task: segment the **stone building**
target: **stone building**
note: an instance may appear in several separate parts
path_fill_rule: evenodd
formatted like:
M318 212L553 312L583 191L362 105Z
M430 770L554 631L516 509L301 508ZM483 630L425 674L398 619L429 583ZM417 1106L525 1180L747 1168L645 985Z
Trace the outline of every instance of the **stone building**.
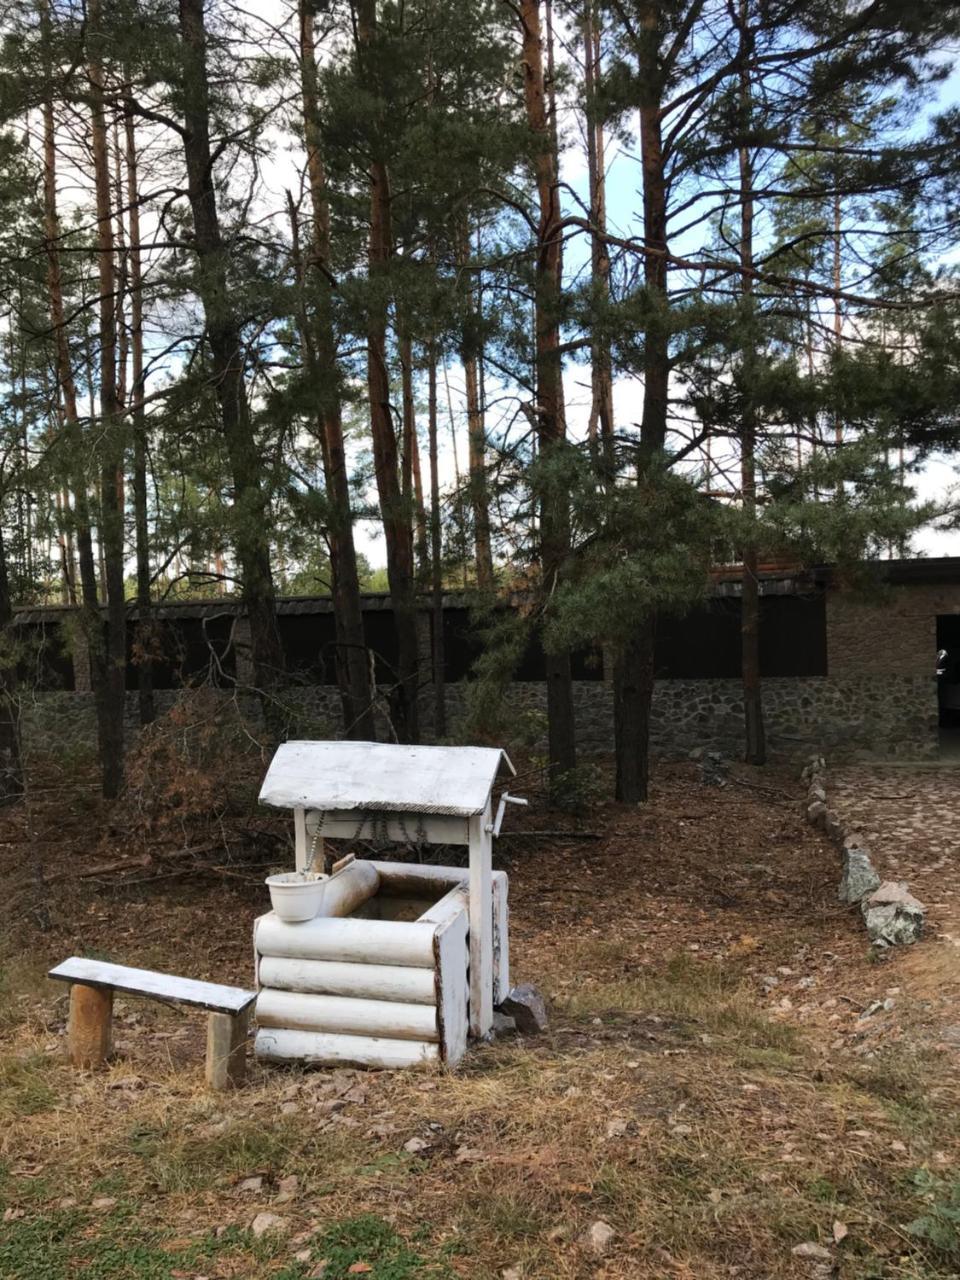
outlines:
M882 561L863 567L853 583L830 568L765 570L761 576L761 666L765 715L771 754L792 759L820 749L834 758L936 759L960 741L960 665L960 559ZM669 757L702 745L739 755L743 730L739 675L741 582L737 569L716 571L705 604L683 617L660 619L652 735L655 750ZM88 656L68 607L18 609L24 724L29 745L42 749L50 740L80 748L94 740ZM204 684L233 691L249 681L248 635L239 602L226 599L176 602L158 608L163 658L153 669L159 707L171 704L183 688ZM335 735L340 711L333 666L334 631L330 599L321 597L279 601L278 620L289 674L284 696L303 713L305 729L312 736ZM577 732L585 753L605 753L612 748L612 698L609 655L599 652L574 655ZM456 734L468 693L471 667L483 642L465 598L451 594L444 606L444 647L450 732ZM534 636L515 671L509 695L509 718L545 711L543 655ZM395 667L389 596L371 594L364 599L365 637L376 658L379 685L387 690ZM432 645L431 614L426 604L420 621L423 670L428 679ZM129 669L129 724L136 728L136 671ZM430 736L431 689L423 687L424 736ZM938 652L946 650L942 675L937 678Z

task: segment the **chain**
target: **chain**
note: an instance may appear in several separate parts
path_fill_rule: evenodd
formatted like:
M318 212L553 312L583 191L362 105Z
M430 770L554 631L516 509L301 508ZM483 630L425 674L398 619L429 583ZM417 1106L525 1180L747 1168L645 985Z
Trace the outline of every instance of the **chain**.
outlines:
M325 811L318 811L319 814L317 827L313 835L309 850L306 867L306 872L312 872L315 857L318 844L321 838L325 817Z

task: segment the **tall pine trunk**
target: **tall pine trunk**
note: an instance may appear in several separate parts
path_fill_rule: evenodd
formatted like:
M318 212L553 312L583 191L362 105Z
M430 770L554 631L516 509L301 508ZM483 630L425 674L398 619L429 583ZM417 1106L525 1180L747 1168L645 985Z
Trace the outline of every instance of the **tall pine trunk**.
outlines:
M126 677L126 608L124 594L124 412L118 381L118 285L116 267L112 193L113 181L104 101L105 89L103 58L105 38L101 28L103 18L100 0L88 0L88 78L91 86L90 117L97 219L97 254L99 283L100 495L100 539L107 604L102 683L98 690L100 746L104 796L111 798L118 796L123 781L124 715Z
M245 353L240 324L231 301L227 272L230 251L223 241L213 177L214 157L210 140L210 106L204 0L178 0L184 111L183 143L197 263L196 287L204 312L215 389L234 492L231 516L233 543L242 578L244 606L249 623L254 682L260 694L268 729L275 735L281 731L275 701L270 692L282 676L283 658L277 621L270 553L268 505L261 481L263 466L250 418L245 379Z
M485 425L480 385L480 363L478 353L480 327L477 321L476 291L468 276L465 297L468 322L467 340L461 346L461 361L464 367L468 431L470 495L474 530L474 549L477 585L482 592L493 592L494 582L488 488L487 483ZM469 234L465 225L460 244L460 267L465 268L469 260Z
M640 130L645 252L644 277L651 305L644 341L644 388L637 478L642 485L665 445L668 420L670 366L667 281L667 179L663 152L661 111L663 87L658 58L658 6L650 0L641 9L642 38L639 44ZM652 614L639 625L635 635L619 656L614 669L614 700L619 712L615 717L616 798L629 804L647 800L649 783L649 731L654 683L656 619Z
M559 317L562 288L562 240L556 136L547 106L548 89L544 73L539 0L521 0L518 11L521 29L526 121L537 147L534 162L538 207L535 283L535 349L537 394L536 413L538 442L541 462L549 469L551 456L562 446L566 432ZM572 769L576 762L574 709L570 653L566 651L547 653L546 662L549 764L553 777ZM570 518L567 495L548 474L540 512L540 552L544 595L553 592L570 548Z
M408 324L405 318L402 324L398 323L398 346L401 369L402 403L402 488L403 498L408 510L413 512L417 571L418 582L424 582L429 573L426 520L415 408L413 346Z
M43 106L44 165L44 230L47 271L46 284L54 345L58 400L62 408L74 499L74 519L76 530L76 549L81 589L81 628L92 660L101 641L96 569L90 523L87 483L84 467L84 444L81 431L77 389L67 334L60 252L60 225L57 201L56 148L52 97L46 97ZM44 45L49 46L49 10L45 5L41 10ZM93 660L94 676L99 664Z
M410 513L401 491L397 442L391 414L389 374L387 360L387 277L393 252L390 184L387 166L382 157L375 153L369 167L370 221L368 256L370 295L367 318L367 363L369 408L376 480L386 547L387 573L393 610L398 655L397 690L394 705L395 731L400 741L418 741L418 657L413 540ZM377 40L376 0L358 0L356 29L359 59L362 67Z
M4 651L0 669L0 806L10 804L22 798L25 784L22 758L20 732L20 709L15 652L8 639L13 616L6 557L6 550L0 529L0 633L4 638Z
M144 407L143 287L139 201L138 163L135 120L132 108L128 108L124 119L126 186L128 213L128 267L130 296L131 398L133 438L133 472L132 479L136 568L137 624L136 628L138 703L140 725L146 725L155 719L152 658L153 628L147 491L147 419Z
M434 704L434 736L439 739L446 735L446 717L442 537L439 479L437 373L437 357L435 341L431 338L428 350L428 442L431 495L430 525L431 545L432 645Z
M337 646L336 666L346 737L374 741L375 731L369 657L365 642L359 578L343 429L335 330L331 310L329 263L331 253L330 221L319 114L313 4L308 0L300 0L299 19L302 109L307 156L307 171L313 217L312 245L318 300L312 318L316 364L316 387L320 402L318 424L328 508L328 537Z
M600 18L596 11L595 0L586 0L582 31L584 50L584 81L586 104L586 130L591 233L591 278L596 302L601 305L608 301L610 290L610 261L607 243L605 146L603 124L598 114L597 90L601 71L600 58ZM614 474L614 432L612 364L609 341L603 335L601 326L595 323L591 341L591 407L588 423L588 436L602 465L604 476L610 483Z
M757 494L756 489L756 453L757 423L754 389L757 365L754 286L754 221L755 207L752 158L748 146L741 142L738 150L741 218L740 255L742 282L744 340L742 349L741 496L745 533L742 549L743 574L741 608L742 678L745 724L745 762L754 765L764 765L766 750L760 671L760 617L759 560L756 533ZM751 116L750 61L752 54L752 35L750 30L748 0L740 0L739 12L741 129L747 133Z
M45 250L47 259L47 292L54 346L58 402L62 407L64 430L73 490L77 553L82 602L80 624L93 685L98 722L98 742L102 744L101 716L103 700L99 692L104 681L104 654L95 560L90 523L87 477L85 471L85 442L81 431L77 390L67 333L60 251L60 225L57 201L56 146L52 88L44 100L42 111L44 171L43 176ZM47 77L52 84L52 62L49 6L45 2L40 7L41 40Z

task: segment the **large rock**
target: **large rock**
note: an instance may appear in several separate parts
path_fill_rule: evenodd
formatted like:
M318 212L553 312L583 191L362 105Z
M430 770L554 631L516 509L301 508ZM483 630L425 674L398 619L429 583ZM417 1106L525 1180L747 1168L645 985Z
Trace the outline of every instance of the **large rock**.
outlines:
M842 876L839 888L839 901L851 904L859 902L879 888L881 881L865 849L853 847L844 847Z
M548 1026L548 1016L544 998L538 989L531 984L526 983L514 987L500 1004L498 1010L514 1020L517 1030L522 1034L530 1035L546 1031Z
M815 826L823 826L825 822L827 814L827 806L821 801L814 801L807 806L807 817L811 824Z
M862 900L861 907L867 931L872 941L881 945L908 945L919 941L923 933L925 907L910 894L907 885L903 882L888 881L883 883L868 897Z

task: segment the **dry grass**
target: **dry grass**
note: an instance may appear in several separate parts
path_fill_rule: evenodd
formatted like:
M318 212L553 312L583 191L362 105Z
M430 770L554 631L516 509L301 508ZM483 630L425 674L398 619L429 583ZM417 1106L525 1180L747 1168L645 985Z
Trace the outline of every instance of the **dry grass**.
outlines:
M0 1276L7 1280L165 1280L182 1277L305 1277L326 1258L325 1280L366 1273L374 1280L461 1276L484 1280L512 1267L524 1278L764 1280L805 1275L790 1249L804 1240L832 1244L835 1222L848 1230L834 1252L839 1276L859 1280L931 1280L960 1272L957 1085L952 1056L915 1034L907 962L870 966L855 924L830 906L835 855L769 798L699 792L682 770L666 774L650 811L594 814L611 829L609 841L576 847L561 863L550 849L513 857L514 969L552 994L553 1028L540 1042L507 1041L472 1052L459 1075L270 1071L254 1065L250 1086L231 1096L201 1092L202 1018L148 1004L120 1004L117 1030L123 1057L103 1075L75 1075L60 1060L63 994L37 988L37 974L79 934L114 938L111 955L190 972L248 981L246 924L259 898L212 885L132 903L85 891L54 903L55 930L31 959L4 968L0 993L0 1206L11 1211L0 1229ZM897 1021L878 1042L863 1040L840 995L864 1003L899 982ZM618 1231L612 1251L599 1261L579 1243L583 1230L600 1217ZM761 990L759 978L780 968L794 1000L788 1011ZM779 831L789 838L790 862L769 875L763 852ZM248 1227L262 1210L278 1214L284 1230L255 1241ZM814 997L794 991L800 977L813 979ZM403 1149L414 1135L428 1144L415 1156ZM718 890L716 844L727 850ZM788 901L772 909L762 896L771 890ZM241 1189L250 1176L263 1178L258 1190ZM287 1199L280 1180L298 1179Z

